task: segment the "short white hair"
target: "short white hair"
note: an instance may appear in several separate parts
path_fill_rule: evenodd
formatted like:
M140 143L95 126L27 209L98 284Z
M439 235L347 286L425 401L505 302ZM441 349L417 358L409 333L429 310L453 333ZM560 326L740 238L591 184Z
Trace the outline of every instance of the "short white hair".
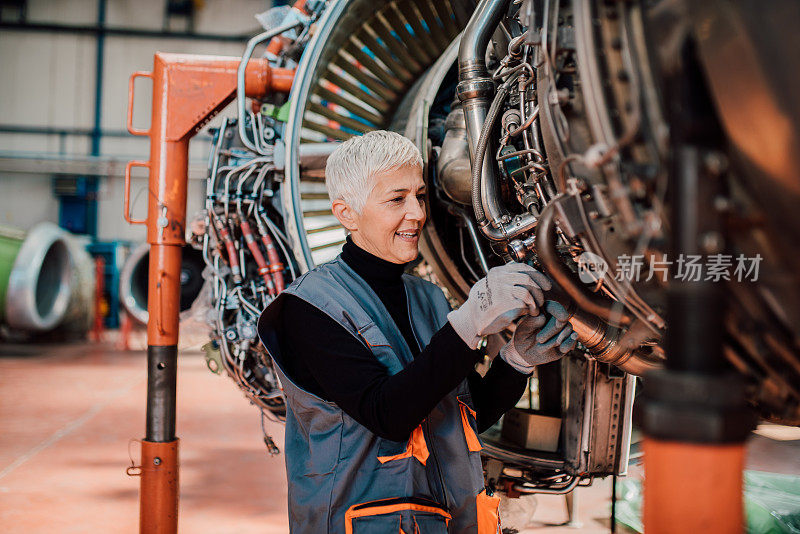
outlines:
M334 150L328 158L325 170L325 181L330 200L341 199L360 214L363 209L367 198L374 187L373 178L376 174L408 166L415 166L421 169L423 164L421 153L411 140L397 133L384 130L375 130L360 136L355 136L344 142Z

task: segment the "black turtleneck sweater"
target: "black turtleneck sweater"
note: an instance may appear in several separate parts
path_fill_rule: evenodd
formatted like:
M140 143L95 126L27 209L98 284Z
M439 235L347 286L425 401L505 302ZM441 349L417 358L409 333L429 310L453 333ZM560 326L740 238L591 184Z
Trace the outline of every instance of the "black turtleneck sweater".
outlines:
M447 393L452 391L466 376L476 411L479 431L483 431L496 422L504 412L513 407L525 389L527 377L514 369L499 357L495 359L485 377L481 377L473 368L482 358L482 353L469 348L455 332L449 322L434 334L427 347L419 347L411 327L402 277L405 265L388 262L361 249L348 238L342 250L342 259L365 280L387 308L414 356L414 360L399 373L392 376L365 346L325 313L298 297L287 295L282 314L281 352L289 356L285 360L286 371L293 380L307 391L335 404L376 435L396 441L404 441Z

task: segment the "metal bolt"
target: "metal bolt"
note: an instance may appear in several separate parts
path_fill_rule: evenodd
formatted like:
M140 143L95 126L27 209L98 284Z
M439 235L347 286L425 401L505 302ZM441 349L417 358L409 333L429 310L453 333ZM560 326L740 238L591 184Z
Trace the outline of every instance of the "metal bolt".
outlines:
M155 457L153 460L153 464L157 466L161 464L162 462L162 461L159 457Z

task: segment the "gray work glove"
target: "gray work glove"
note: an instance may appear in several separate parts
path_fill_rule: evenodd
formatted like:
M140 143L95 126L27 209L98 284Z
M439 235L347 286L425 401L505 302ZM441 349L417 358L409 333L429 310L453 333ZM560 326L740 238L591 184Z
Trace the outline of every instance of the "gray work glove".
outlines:
M522 319L519 323L511 339L500 351L500 355L506 362L517 370L525 374L530 374L535 366L554 361L560 358L575 347L577 343L577 336L568 321L569 316L567 311L560 303L548 300L544 306L545 313Z
M539 314L539 307L544 304L543 290L550 290L553 284L547 277L532 267L521 263L511 263L490 269L486 277L480 280L471 288L468 298L461 307L447 314L449 321L460 338L471 348L476 349L482 337L500 332L520 316L527 313L534 315Z

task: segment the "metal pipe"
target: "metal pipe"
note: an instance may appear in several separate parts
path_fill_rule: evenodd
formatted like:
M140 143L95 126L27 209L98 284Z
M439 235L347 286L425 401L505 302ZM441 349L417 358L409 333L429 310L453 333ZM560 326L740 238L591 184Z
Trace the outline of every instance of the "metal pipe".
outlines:
M98 25L87 25L53 24L21 22L0 22L0 30L37 32L87 34L101 34L116 37L130 37L150 39L155 38L190 40L200 40L222 42L246 42L249 38L250 34L238 35L233 35L187 32L167 32L160 30L152 30L124 27L109 27Z
M561 303L567 309L569 316L568 320L579 340L589 351L596 360L613 365L629 373L639 376L650 370L662 368L666 359L656 346L651 353L643 344L657 341L649 327L641 321L634 322L631 327L624 331L609 325L605 321L578 308L577 304L557 288L547 292L547 298Z
M481 0L464 30L459 49L459 77L460 81L479 79L488 76L485 63L485 53L490 39L503 17L509 2L508 0Z
M33 135L48 135L71 136L93 136L95 128L76 128L72 127L68 128L27 125L0 124L0 133L28 134ZM130 138L130 133L126 130L101 130L100 134L105 137L119 137Z
M494 241L505 241L533 229L536 225L536 217L528 213L517 217L509 223L504 222L505 211L500 204L497 188L497 179L491 162L485 157L493 124L499 115L501 107L509 89L508 82L501 85L495 95L494 84L486 68L484 57L491 36L502 19L508 4L508 0L482 0L464 31L459 48L459 81L457 91L463 107L468 141L473 164L472 199L478 225L485 236ZM490 106L488 100L494 94Z
M555 202L551 202L544 209L538 221L535 244L538 256L548 274L554 279L575 302L579 308L615 326L630 326L631 318L622 310L617 311L599 295L588 290L576 275L565 266L559 257L556 249L557 235L555 221Z
M529 487L524 484L514 484L513 489L521 493L530 494L544 494L561 495L566 494L575 489L580 481L580 477L576 476L571 476L568 483L562 487L554 488L533 488Z
M96 50L95 77L94 125L93 125L91 141L91 155L96 156L100 155L101 128L102 118L103 75L105 34L101 32L97 34ZM107 0L98 0L98 27L104 27L106 20L106 14Z
M644 343L659 341L653 338L653 333L646 324L640 321L635 321L631 327L624 331L609 326L600 319L580 310L576 310L569 320L580 341L590 352L595 359L602 362L611 364L627 372L641 377L645 372L663 367L665 360L663 353L657 346L643 346Z
M245 118L249 115L252 121L253 113L246 110L245 93L245 77L247 66L255 48L258 44L299 26L303 22L296 20L269 31L264 32L254 37L248 41L244 54L237 70L237 79L236 92L238 116L238 127L240 136L243 143L246 147L259 154L266 155L265 152L257 148L253 141L250 140L246 131ZM254 136L256 144L258 136Z
M146 441L163 443L175 441L175 421L177 362L177 345L158 346L148 345L148 384L146 428Z
M507 91L507 85L503 84L495 97L483 123L478 142L474 149L472 173L472 201L477 221L482 233L492 241L506 241L535 228L538 219L530 214L518 215L508 223L502 222L505 217L504 211L500 205L496 179L491 165L485 155L488 148L489 136L494 122L499 114L500 104L503 100ZM465 102L465 119L469 138L469 132L470 120L467 114Z
M484 275L488 273L489 267L486 258L480 245L480 241L477 234L474 224L471 219L464 214L463 219L471 240L475 248L479 263L484 274Z

